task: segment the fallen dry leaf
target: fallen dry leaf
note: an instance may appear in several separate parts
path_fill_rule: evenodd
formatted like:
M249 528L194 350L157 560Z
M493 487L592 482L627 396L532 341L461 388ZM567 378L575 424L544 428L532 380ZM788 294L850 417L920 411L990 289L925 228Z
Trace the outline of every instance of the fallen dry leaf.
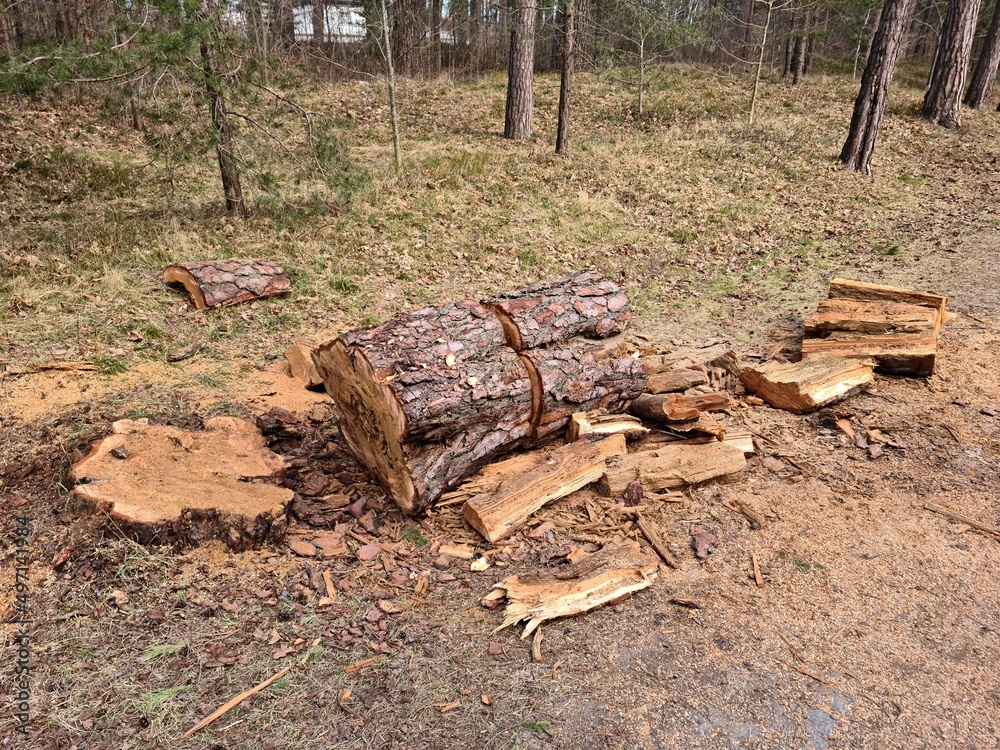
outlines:
M699 559L704 559L715 550L718 540L714 532L709 529L702 527L695 527L692 531L692 546L695 551L696 555Z

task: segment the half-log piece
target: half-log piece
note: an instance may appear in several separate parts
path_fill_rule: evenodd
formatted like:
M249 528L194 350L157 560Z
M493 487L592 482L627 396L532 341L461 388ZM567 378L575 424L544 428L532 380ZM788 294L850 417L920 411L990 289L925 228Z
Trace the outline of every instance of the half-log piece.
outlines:
M572 415L567 432L567 440L571 442L587 437L623 434L628 441L640 438L648 433L649 429L643 425L639 419L633 416L625 414L610 414L605 409L588 412L579 412Z
M565 429L573 413L603 408L611 412L623 411L628 402L641 394L646 382L646 363L639 359L629 357L616 358L601 346L578 341L569 346L528 350L520 355L532 379L533 387L532 421L534 438L541 439Z
M682 391L692 387L708 383L708 369L720 368L737 377L736 356L728 344L717 344L706 347L682 347L668 354L654 355L644 357L648 367L648 377L647 392L654 394Z
M537 284L486 300L485 304L495 313L503 325L510 346L519 351L555 343L564 343L575 336L588 336L594 338L604 338L622 333L631 317L627 296L617 285L595 272L578 272L554 281Z
M216 537L237 551L283 540L287 525L287 509L294 495L291 490L268 483L283 478L283 460L268 449L259 430L244 420L220 416L205 421L205 431L188 431L169 426L150 426L147 420L122 420L112 424L113 434L96 444L89 455L73 467L74 496L105 511L114 524L143 543L154 542L189 547Z
M421 310L373 329L350 332L312 352L317 369L341 413L340 430L353 453L374 474L397 505L409 514L421 509L497 455L518 445L531 434L532 384L520 359L507 345L497 318L477 301L467 301Z
M494 633L523 620L528 621L521 636L525 640L540 625L547 620L579 614L603 605L621 601L636 591L649 587L656 577L659 559L653 551L641 549L637 542L629 540L619 545L609 545L596 553L582 557L569 567L559 572L539 575L512 576L494 586L505 591L507 600L504 620Z
M718 411L733 407L736 403L729 394L722 392L714 392L705 394L683 395L674 393L666 394L644 394L635 399L629 406L630 413L644 420L660 424L670 424L697 420L703 412Z
M714 479L743 475L746 463L743 451L737 446L717 441L701 445L668 445L654 450L624 455L608 460L605 473L598 483L598 491L605 496L614 497L622 495L630 482L639 479L645 492L653 492L681 488Z
M741 370L741 379L747 388L772 405L796 413L806 413L844 398L856 392L872 381L874 363L870 360L863 360L831 356L820 357L816 356L794 363L772 361L758 365L746 366Z
M311 355L316 346L315 342L297 339L288 347L284 350L283 355L288 364L291 376L296 379L302 381L309 390L322 390L324 386L323 379L319 376Z
M466 520L490 542L494 543L523 525L529 517L547 503L565 496L597 480L605 473L606 459L626 453L625 437L620 434L590 441L577 441L551 450L543 463L521 474L508 477L494 490L474 497L464 506L463 513Z
M175 264L167 267L163 273L163 280L167 283L182 283L191 296L198 310L224 305L229 305L291 292L291 284L281 267L272 261L261 259L229 259L225 260Z
M932 373L936 356L937 337L945 315L946 298L938 295L835 278L831 283L828 301L821 302L817 313L805 322L806 336L802 344L803 358L825 355L859 358L873 358L879 369L892 374L927 376Z

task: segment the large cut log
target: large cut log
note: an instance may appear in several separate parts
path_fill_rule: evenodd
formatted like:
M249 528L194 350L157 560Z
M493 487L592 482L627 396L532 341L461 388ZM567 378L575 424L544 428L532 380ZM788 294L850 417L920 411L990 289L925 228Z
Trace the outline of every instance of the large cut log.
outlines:
M608 545L598 552L581 558L569 567L559 572L537 575L511 576L493 587L505 591L507 603L503 622L494 632L502 630L520 621L528 621L521 636L524 640L545 621L579 614L603 605L623 600L635 592L650 586L657 574L659 559L654 551L641 549L637 542L629 540L617 545Z
M807 413L854 394L872 381L874 363L870 360L865 360L835 356L814 356L796 363L770 361L759 365L745 366L741 372L741 378L746 387L773 406L796 413Z
M582 411L591 411L603 408L610 412L622 411L630 401L640 395L646 383L646 365L643 360L630 357L619 358L609 354L607 349L598 345L578 341L565 347L536 349L522 352L521 357L529 373L533 386L532 421L534 438L541 439L564 430L573 414Z
M893 374L928 376L933 370L940 327L944 319L946 300L943 296L843 279L834 279L831 283L828 300L821 302L817 311L805 324L806 336L801 345L804 360L824 355L874 360L879 370Z
M638 479L641 483L644 491L651 492L681 488L701 483L712 479L739 476L745 471L746 462L743 451L735 445L718 441L705 444L666 445L653 450L625 455L607 460L607 469L597 485L602 495L613 497L622 495L630 483Z
M261 259L230 259L226 260L173 264L163 271L163 280L167 283L182 283L191 296L198 310L224 305L229 305L291 292L291 284L281 267L272 261Z
M604 409L587 412L579 412L572 415L567 431L567 440L572 442L582 438L620 434L624 435L627 440L636 440L649 433L649 428L645 427L638 418L627 414L610 414Z
M708 411L719 411L733 407L736 403L729 394L722 392L713 392L704 394L683 395L674 393L666 394L643 394L634 400L629 406L630 413L644 420L660 424L670 425L698 420L702 413Z
M716 368L737 376L736 357L730 346L726 344L716 344L705 347L681 347L669 353L644 357L648 368L647 392L654 394L682 391L709 382L708 373Z
M626 453L626 443L623 434L590 441L577 441L549 450L542 463L520 474L508 476L492 491L475 496L464 506L463 513L466 520L487 540L494 543L521 527L531 516L547 503L565 496L599 479L604 474L606 459Z
M537 284L486 300L485 304L495 313L503 325L509 344L517 351L553 344L564 343L574 337L606 338L621 333L625 328L631 316L627 296L617 285L595 272L574 273L554 281Z
M150 426L147 420L122 420L112 424L113 434L96 444L89 455L73 467L73 479L78 483L73 492L76 498L103 511L117 528L144 543L172 544L186 548L211 539L219 539L237 551L283 540L287 526L287 510L295 493L272 483L282 479L284 465L281 457L267 449L262 433L247 421L226 417L207 419L204 431L189 431L170 426Z
M501 452L512 448L531 435L532 385L518 356L507 346L499 321L480 302L467 301L424 309L369 330L353 331L317 348L312 355L318 371L342 415L338 426L353 453L376 477L399 507L408 513L418 511Z

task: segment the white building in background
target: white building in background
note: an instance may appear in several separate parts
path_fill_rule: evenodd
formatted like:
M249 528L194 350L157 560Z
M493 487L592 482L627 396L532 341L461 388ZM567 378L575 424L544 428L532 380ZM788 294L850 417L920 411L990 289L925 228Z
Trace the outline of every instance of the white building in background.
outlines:
M325 4L324 10L324 28L326 41L339 42L347 42L362 41L366 38L366 26L362 7L358 5L343 4L333 2ZM294 7L294 26L296 39L311 40L313 36L312 14L313 10L312 3L299 7Z

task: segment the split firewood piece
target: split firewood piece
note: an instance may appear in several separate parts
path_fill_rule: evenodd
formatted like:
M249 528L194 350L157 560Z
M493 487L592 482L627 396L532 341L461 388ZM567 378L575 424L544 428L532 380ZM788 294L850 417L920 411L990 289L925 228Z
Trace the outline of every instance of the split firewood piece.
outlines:
M864 302L891 302L924 306L939 310L941 314L945 312L947 297L930 293L913 291L896 287L875 284L840 278L835 278L831 281L828 296L832 299L849 299Z
M653 551L642 549L637 542L629 540L617 545L608 545L596 553L584 556L567 568L559 572L534 575L512 576L493 587L505 590L507 599L504 622L493 632L498 632L520 621L528 620L521 638L526 640L544 621L579 614L603 605L621 601L635 592L648 587L656 578L659 558Z
M442 494L437 506L450 506L465 502L478 495L492 493L506 480L524 473L544 463L548 459L549 449L539 449L515 454L509 457L486 465L453 490Z
M605 473L606 459L625 454L627 450L624 435L617 434L593 441L577 441L548 451L546 461L519 475L511 475L501 482L493 491L475 496L464 506L463 515L468 522L489 541L495 543L526 523L527 519L547 503L565 496L597 480Z
M282 267L271 261L263 259L230 259L225 260L172 264L163 271L163 280L167 283L182 283L191 296L198 310L224 305L229 305L291 292L291 284Z
M540 439L564 430L575 412L603 409L612 412L623 411L627 403L641 394L646 384L646 364L640 359L629 357L619 358L598 344L578 340L567 346L524 351L520 355L529 373L533 387L532 414L533 438Z
M872 381L874 364L871 360L863 360L833 356L807 358L797 363L788 363L772 361L756 365L745 366L741 371L741 379L745 386L773 406L796 413L807 413L854 394Z
M318 371L341 413L340 429L352 453L373 473L396 504L409 514L421 509L497 455L521 443L531 434L532 384L519 357L507 346L499 321L489 310L473 299L414 312L373 329L350 332L317 348L312 355Z
M702 348L690 347L682 347L670 353L644 357L648 367L648 377L647 392L654 394L682 391L709 383L708 372L716 367L738 376L735 354L728 344L718 344Z
M753 435L749 433L730 433L726 432L723 437L723 442L738 448L745 454L752 454L756 452L756 448L753 441ZM693 445L710 443L718 440L717 436L705 434L689 438L675 439L666 444L675 445Z
M714 479L742 476L746 466L744 454L740 447L717 441L700 445L667 445L653 450L624 455L608 460L605 473L598 483L598 490L603 496L614 497L622 495L629 484L636 479L640 481L645 492L655 492L686 487Z
M618 285L595 272L589 271L572 274L553 281L540 283L484 301L502 323L509 345L517 351L553 344L563 344L575 336L603 338L622 333L631 317L628 298Z
M572 415L567 432L567 440L572 442L584 438L599 435L623 434L628 441L640 438L648 433L649 429L644 426L638 418L625 414L610 414L604 409L588 412L579 412Z
M217 538L236 551L282 541L287 527L287 511L295 493L274 483L283 478L283 460L268 449L260 431L246 420L218 416L205 422L205 431L189 431L170 426L150 426L147 420L123 420L113 423L113 434L96 444L89 455L73 467L75 497L107 513L111 522L143 543L175 544L186 548Z
M317 346L315 342L298 339L283 351L283 355L288 364L291 377L303 382L309 390L322 390L324 386L323 379L319 376L312 358L312 352Z
M896 334L914 334L933 335L940 316L939 310L935 308L897 302L864 302L846 299L827 299L820 301L816 313L805 321L804 328L806 337L821 336L838 331L869 335Z
M666 394L643 394L634 400L629 407L630 413L644 420L660 424L671 424L698 420L703 412L717 411L733 407L736 402L729 394L722 392L714 392L705 394L683 395L674 393Z

